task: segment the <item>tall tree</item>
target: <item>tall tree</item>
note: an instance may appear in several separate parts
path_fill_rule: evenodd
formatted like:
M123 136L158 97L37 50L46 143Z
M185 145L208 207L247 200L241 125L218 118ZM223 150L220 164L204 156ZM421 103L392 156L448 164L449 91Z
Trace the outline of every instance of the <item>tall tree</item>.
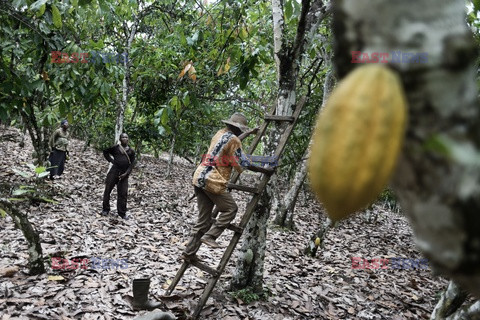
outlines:
M287 193L282 198L277 201L281 202L276 207L274 213L275 213L274 224L291 229L293 228L294 209L301 189L307 177L307 160L310 156L310 152L311 140L297 168ZM322 108L325 103L333 87L334 82L334 78L331 70L327 72L324 80L323 93L323 99ZM328 63L328 68L330 68L330 63Z
M327 14L327 8L323 1L317 0L312 1L308 0L302 1L301 6L297 11L298 15L293 15L297 1L285 2L281 0L272 0L272 9L274 54L277 72L277 80L276 115L292 115L297 103L297 79L302 62L302 57L305 51L305 47L311 42L319 24ZM252 287L254 291L262 292L263 284L263 271L267 230L267 223L269 216L271 197L267 188L246 228L240 256L232 281L232 288ZM286 127L286 124L278 124L272 134L265 149L267 153L272 153ZM290 35L291 28L286 28L286 19L293 24L295 32L293 39Z

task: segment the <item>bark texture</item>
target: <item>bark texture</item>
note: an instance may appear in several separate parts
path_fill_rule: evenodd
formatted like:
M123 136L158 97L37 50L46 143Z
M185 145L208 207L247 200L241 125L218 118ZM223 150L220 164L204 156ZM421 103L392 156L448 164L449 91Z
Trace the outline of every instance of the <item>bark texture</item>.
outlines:
M5 199L0 199L0 207L9 215L10 215L15 224L16 227L21 230L24 236L27 241L28 246L29 262L29 274L34 275L41 274L45 273L45 269L43 259L42 247L41 247L39 235L38 234L29 221L27 215L22 213L17 209L13 205L11 202Z
M475 76L477 70L475 66L476 50L472 36L465 22L465 2L460 0L410 0L398 1L376 0L345 0L334 2L334 12L333 29L335 41L335 66L340 78L357 65L351 63L352 57L351 51L374 52L389 52L391 61L393 50L408 53L428 53L428 63L390 63L391 67L397 70L402 78L409 106L409 120L404 147L392 185L399 197L402 208L409 219L415 234L417 245L427 258L435 271L451 279L470 292L480 298L480 166L457 155L454 150L468 150L477 155L480 142L480 123ZM441 148L431 149L432 143L438 141L452 141L453 148L442 144Z
M130 89L130 63L129 56L131 48L132 43L135 37L140 20L136 19L130 30L129 30L125 21L124 24L124 31L127 38L126 41L125 50L126 56L124 60L123 66L125 70L124 75L122 82L122 95L121 100L117 108L117 112L115 130L115 139L114 143L117 143L121 134L123 133L124 123L124 116L128 101L128 97Z
M267 226L269 215L269 197L265 196L266 192L261 198L252 217L245 228L244 237L240 251L240 256L236 264L236 268L231 281L231 289L236 290L249 287L256 293L263 293L263 278L265 251L266 247Z
M432 320L437 320L444 319L453 314L463 303L467 299L467 294L460 289L453 281L450 281L447 290L443 293L432 314L430 318Z

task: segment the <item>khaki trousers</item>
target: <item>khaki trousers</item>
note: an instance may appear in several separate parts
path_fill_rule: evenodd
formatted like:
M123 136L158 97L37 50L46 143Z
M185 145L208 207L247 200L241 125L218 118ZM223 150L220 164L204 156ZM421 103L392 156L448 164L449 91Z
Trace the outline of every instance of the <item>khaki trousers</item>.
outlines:
M237 205L230 192L225 192L221 194L214 194L197 187L193 187L196 195L199 214L197 222L193 228L191 236L184 253L188 255L194 254L197 251L200 244L199 241L204 234L213 237L214 239L218 238L229 224L235 217L238 210ZM213 225L212 221L214 217L212 215L214 206L216 206L219 212L215 223Z

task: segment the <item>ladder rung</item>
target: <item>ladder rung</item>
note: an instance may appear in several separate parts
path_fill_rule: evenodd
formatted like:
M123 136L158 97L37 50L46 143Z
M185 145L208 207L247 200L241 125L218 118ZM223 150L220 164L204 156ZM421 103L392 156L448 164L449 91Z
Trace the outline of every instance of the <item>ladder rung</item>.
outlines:
M243 232L243 228L240 227L234 224L229 224L227 227L227 229L234 231L234 232L242 234Z
M258 189L257 188L240 185L236 184L228 183L226 188L233 189L248 192L256 194L258 193Z
M191 266L192 265L206 272L215 277L219 275L218 274L217 270L214 269L204 264L197 260L195 260L191 262Z
M269 115L265 115L264 119L268 121L284 121L293 122L295 119L295 117L291 116L285 116Z

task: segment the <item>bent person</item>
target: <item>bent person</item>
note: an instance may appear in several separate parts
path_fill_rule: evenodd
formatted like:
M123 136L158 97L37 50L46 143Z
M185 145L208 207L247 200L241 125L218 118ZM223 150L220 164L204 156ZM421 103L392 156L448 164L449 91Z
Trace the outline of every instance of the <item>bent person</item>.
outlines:
M63 173L68 153L69 134L67 130L68 130L69 124L67 120L62 120L61 123L60 128L54 131L50 138L49 142L49 146L51 150L48 160L50 162L50 166L47 170L50 172L50 176L49 176L51 180L60 178Z
M235 113L227 120L222 120L226 127L218 131L212 139L206 156L197 168L194 174L192 183L194 187L199 212L198 219L192 230L190 239L183 254L183 258L190 260L195 259L195 254L202 242L214 248L220 247L216 240L235 217L238 210L237 205L230 192L227 191L227 186L233 167L240 173L245 169L270 174L274 172L274 168L264 168L260 166L254 166L248 157L244 154L241 141L249 135L257 132L259 128L251 129L247 128L247 119L243 114ZM215 205L220 213L212 226L212 212Z
M110 195L116 184L117 186L117 213L122 218L128 220L127 211L128 178L134 165L135 159L135 153L128 145L128 136L125 132L120 135L120 143L110 148L103 150L103 155L107 161L113 164L108 173L106 178L104 195L103 196L103 207L101 215L105 216L109 214L110 210Z

